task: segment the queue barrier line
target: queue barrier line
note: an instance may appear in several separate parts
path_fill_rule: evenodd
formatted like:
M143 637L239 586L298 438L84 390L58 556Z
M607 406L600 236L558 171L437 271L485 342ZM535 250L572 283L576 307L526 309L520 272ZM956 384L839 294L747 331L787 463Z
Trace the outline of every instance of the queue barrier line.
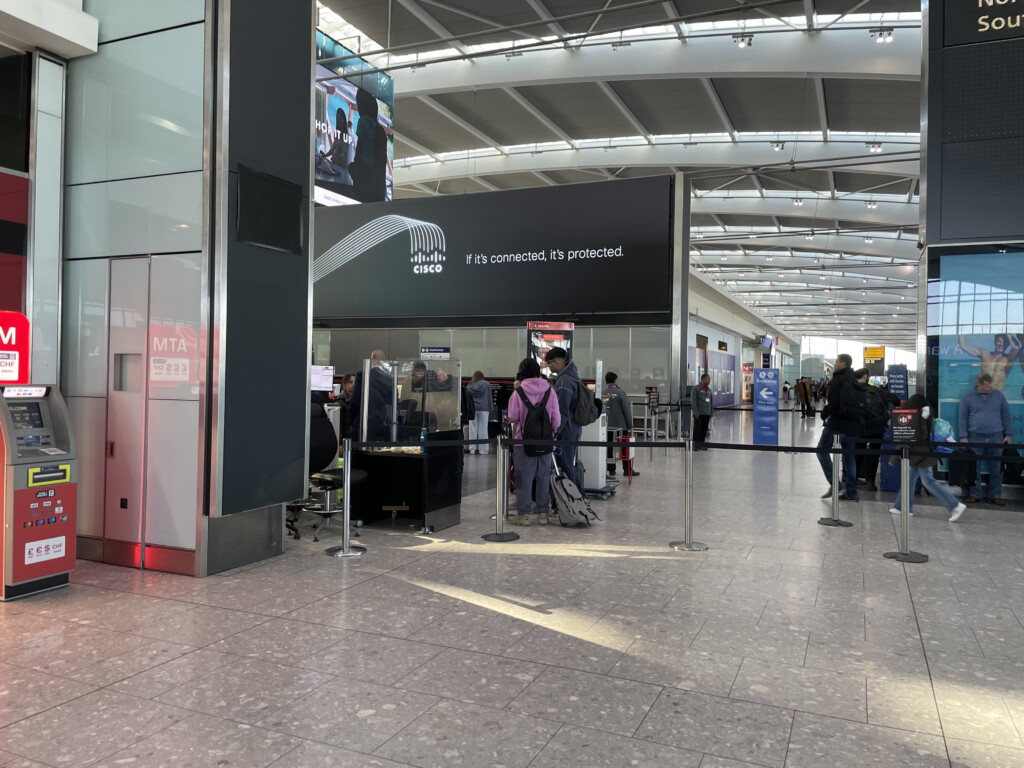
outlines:
M925 451L915 444L899 443L875 449L857 448L852 452L858 455L899 456L901 471L901 513L898 551L884 553L883 557L905 563L923 563L928 561L928 555L910 550L910 503L909 474L911 457L949 458L955 455L960 460L987 462L997 459L1005 463L1024 463L1023 456L987 456L974 453L973 448L1024 449L1023 444L957 442L954 452ZM508 542L521 539L517 533L504 531L504 523L508 510L508 477L511 453L514 448L529 445L550 446L607 447L616 443L608 441L584 441L516 439L504 434L497 438L497 466L495 532L482 535L482 539L493 542ZM490 445L491 439L461 440L442 440L416 443L389 441L373 441L359 442L346 439L343 444L344 476L343 547L333 547L327 552L336 557L355 557L363 554L367 548L351 545L349 540L350 502L350 460L352 450L418 446L425 448L479 445ZM669 542L669 546L678 551L707 551L709 545L693 540L693 440L689 438L681 441L632 441L631 448L658 447L682 449L684 453L684 492L683 517L684 539ZM821 453L818 447L704 442L702 448L773 453ZM830 527L852 527L852 523L838 518L840 462L833 460L831 505L832 516L819 518L818 523ZM834 456L843 455L839 435L834 435L833 444L826 452ZM949 442L934 442L933 446L950 447Z

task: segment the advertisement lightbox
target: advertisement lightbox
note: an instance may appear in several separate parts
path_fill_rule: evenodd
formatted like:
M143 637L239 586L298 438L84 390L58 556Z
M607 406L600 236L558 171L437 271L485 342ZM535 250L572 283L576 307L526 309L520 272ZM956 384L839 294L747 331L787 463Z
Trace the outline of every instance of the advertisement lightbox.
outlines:
M497 317L584 316L621 313L671 313L672 198L673 178L667 176L477 194L394 201L388 204L318 208L315 219L314 316L319 321L364 318Z

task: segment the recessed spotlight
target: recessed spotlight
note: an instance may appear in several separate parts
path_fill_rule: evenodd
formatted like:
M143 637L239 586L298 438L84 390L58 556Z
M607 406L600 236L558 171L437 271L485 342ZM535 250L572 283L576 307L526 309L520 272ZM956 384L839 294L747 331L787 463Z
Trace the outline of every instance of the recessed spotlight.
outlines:
M736 34L732 36L734 43L741 49L751 47L753 42L753 35L747 34Z

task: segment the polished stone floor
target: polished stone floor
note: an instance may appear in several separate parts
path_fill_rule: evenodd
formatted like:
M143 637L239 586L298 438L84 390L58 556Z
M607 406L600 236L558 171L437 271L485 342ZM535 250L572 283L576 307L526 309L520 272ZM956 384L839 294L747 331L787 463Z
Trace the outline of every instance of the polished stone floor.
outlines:
M81 562L68 589L0 606L0 766L248 766L596 768L628 766L685 768L1024 767L1024 520L1015 509L970 510L956 526L929 499L917 502L912 547L932 556L928 564L903 566L881 557L897 546L888 496L867 494L841 508L853 528L819 527L825 483L813 456L716 450L695 454L695 537L711 545L706 553L676 553L666 542L680 537L681 459L641 450L636 464L643 476L596 507L604 521L587 530L527 527L518 542L492 545L479 539L492 525L493 490L467 497L461 525L428 538L401 528L364 528L369 553L356 562L327 559L320 550L338 539L337 527L317 545L307 536L270 562L200 580ZM739 441L750 434L750 413L716 415L714 440ZM782 416L783 439L811 445L820 423ZM468 471L487 478L492 457L467 456Z

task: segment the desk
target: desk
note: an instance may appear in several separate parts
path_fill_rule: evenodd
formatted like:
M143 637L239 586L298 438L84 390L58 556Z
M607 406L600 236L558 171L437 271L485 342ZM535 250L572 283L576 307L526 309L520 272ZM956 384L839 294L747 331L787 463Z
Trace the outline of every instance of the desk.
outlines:
M460 523L463 461L463 450L461 446L429 446L430 441L462 440L461 430L428 433L426 453L401 453L361 451L352 454L353 468L367 471L368 479L353 490L352 516L368 522L393 517L411 519L419 523L426 532L438 531Z

